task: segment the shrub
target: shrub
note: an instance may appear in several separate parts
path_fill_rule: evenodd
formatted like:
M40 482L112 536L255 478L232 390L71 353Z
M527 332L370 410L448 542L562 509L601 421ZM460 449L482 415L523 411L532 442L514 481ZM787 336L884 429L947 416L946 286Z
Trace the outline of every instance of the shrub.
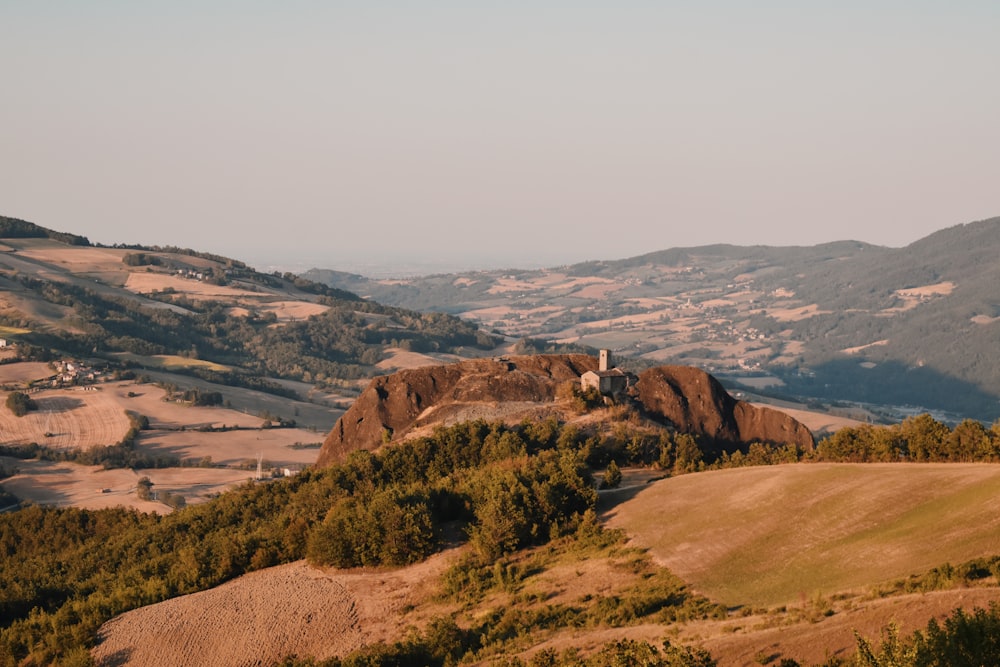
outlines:
M37 403L25 393L16 391L10 393L6 400L6 405L16 416L21 417L27 414L28 411L37 410Z

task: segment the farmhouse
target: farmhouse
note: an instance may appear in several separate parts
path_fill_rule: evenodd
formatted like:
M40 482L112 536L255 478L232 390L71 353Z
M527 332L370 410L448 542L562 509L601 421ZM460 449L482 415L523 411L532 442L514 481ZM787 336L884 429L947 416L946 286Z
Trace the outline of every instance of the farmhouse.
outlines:
M611 361L611 350L601 349L599 355L599 369L595 371L587 371L581 375L581 389L586 390L590 388L597 389L603 396L614 396L622 393L626 390L630 383L631 374L614 367Z

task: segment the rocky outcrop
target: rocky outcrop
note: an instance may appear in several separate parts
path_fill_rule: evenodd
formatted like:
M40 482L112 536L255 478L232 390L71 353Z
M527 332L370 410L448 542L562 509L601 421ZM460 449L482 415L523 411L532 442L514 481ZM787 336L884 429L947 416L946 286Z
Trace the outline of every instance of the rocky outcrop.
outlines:
M568 381L579 382L581 374L598 368L597 358L585 355L536 355L487 360L472 360L446 365L413 369L375 378L328 434L317 460L317 467L337 463L355 449L377 450L388 436L398 441L422 426L450 423L480 417L491 419L542 415L541 409L555 404L558 387ZM683 432L701 435L718 449L732 450L754 441L775 444L796 444L805 449L814 447L814 439L806 427L788 415L733 399L716 379L697 368L666 365L643 372L629 394L643 413L652 419Z
M682 366L662 366L645 371L641 374L635 388L635 395L646 414L659 421L671 423L678 431L700 435L721 444L743 444L755 441L777 445L794 444L810 451L816 443L809 429L789 415L774 409L756 406L733 398L713 376L697 368Z
M453 364L400 371L394 374L375 378L336 424L322 446L316 466L324 466L338 461L355 449L371 450L380 446L386 433L398 438L414 427L433 418L442 421L440 412L457 404L530 402L543 404L554 402L558 385L571 381L577 381L584 372L597 369L597 359L587 355L536 355L494 359L469 360Z

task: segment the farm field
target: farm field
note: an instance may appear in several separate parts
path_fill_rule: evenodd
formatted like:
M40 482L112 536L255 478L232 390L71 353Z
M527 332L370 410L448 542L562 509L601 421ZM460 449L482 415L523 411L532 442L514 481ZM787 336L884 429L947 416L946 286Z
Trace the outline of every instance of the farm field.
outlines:
M106 470L99 466L87 466L66 462L26 461L0 456L0 463L20 472L4 481L4 488L22 500L44 505L77 507L83 509L100 509L119 506L128 507L151 513L166 514L173 510L168 506L155 500L140 500L135 493L136 483L142 476L149 477L154 492L166 492L182 495L188 504L196 504L249 480L254 476L254 471L228 468L205 468L117 469Z
M957 563L986 555L1000 554L1000 517L995 510L995 500L1000 492L1000 466L983 464L835 464L815 463L715 471L661 480L642 488L623 491L635 495L606 513L610 526L624 529L640 545L648 548L657 560L708 597L729 605L779 605L863 587L927 571L946 562Z
M82 387L67 389L45 390L31 395L38 408L22 417L17 417L8 409L0 409L0 442L9 445L23 445L35 443L58 449L75 448L86 449L95 446L113 444L121 440L130 427L129 420L118 397L109 392L97 390L85 392Z
M148 476L157 490L183 495L187 503L199 503L256 475L257 458L261 456L266 475L273 469L299 471L315 462L319 446L340 410L307 403L300 404L324 429L267 427L268 421L250 411L272 408L276 414L293 412L296 402L248 390L201 383L204 390L221 390L238 408L195 406L167 398L167 391L155 384L126 381L39 391L31 394L39 408L19 418L0 406L0 444L15 446L35 443L53 449L82 449L117 444L131 427L128 412L146 416L150 425L134 440L137 453L155 458L174 458L204 467L105 470L99 466L86 466L73 463L0 457L0 463L18 473L2 481L5 489L24 501L92 509L122 505L165 514L170 508L158 502L138 500L134 486L139 477ZM0 383L25 383L53 374L47 363L24 362L0 365ZM188 379L164 374L165 381L184 381Z

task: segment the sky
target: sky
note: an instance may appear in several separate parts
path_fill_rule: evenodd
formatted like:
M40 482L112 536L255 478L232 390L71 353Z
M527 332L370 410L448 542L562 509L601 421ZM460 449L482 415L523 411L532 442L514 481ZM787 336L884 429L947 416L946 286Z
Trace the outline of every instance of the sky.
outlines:
M276 1L0 1L0 213L88 237L92 242L182 246L223 254L262 267L357 269L361 267L491 268L549 266L593 259L618 259L664 248L713 244L810 245L844 238L899 247L944 227L1000 215L1000 3L991 0L827 1L547 0L491 2Z

